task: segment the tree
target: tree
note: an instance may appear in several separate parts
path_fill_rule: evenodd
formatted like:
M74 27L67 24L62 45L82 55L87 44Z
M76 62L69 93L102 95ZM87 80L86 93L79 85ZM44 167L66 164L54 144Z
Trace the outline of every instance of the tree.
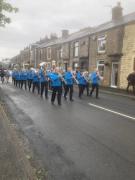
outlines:
M14 13L18 12L18 8L14 7L9 3L6 2L6 0L0 0L0 26L5 27L5 25L11 22L11 19L8 17L7 17L6 13L9 13L16 12Z

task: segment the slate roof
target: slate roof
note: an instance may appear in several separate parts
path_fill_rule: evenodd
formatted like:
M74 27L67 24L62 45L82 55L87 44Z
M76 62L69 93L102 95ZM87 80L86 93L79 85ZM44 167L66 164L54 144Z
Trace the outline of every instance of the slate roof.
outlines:
M124 16L122 18L116 21L110 21L106 23L100 25L96 27L90 28L92 27L86 28L77 32L70 34L67 38L61 39L63 38L59 38L55 40L48 43L44 43L37 47L39 47L40 48L52 46L58 44L60 44L72 41L78 39L79 39L86 36L91 35L95 33L103 31L116 27L127 24L131 22L135 21L135 12L132 13Z

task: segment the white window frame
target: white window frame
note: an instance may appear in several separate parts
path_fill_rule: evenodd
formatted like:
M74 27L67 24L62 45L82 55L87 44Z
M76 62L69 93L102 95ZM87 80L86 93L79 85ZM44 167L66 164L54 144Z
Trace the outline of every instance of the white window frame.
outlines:
M74 42L74 57L78 57L79 55L79 41L75 41L77 42Z
M51 59L51 47L48 47L47 50L47 59Z
M105 65L105 61L103 60L97 60L97 68L99 71L99 67L103 67L104 68L103 73L104 74L99 74L102 76L100 77L104 77ZM100 73L100 71L98 72Z
M98 53L105 53L106 51L106 36L104 35L105 36L98 37L97 43L98 47ZM105 45L105 49L102 50L101 48L103 45L104 43Z

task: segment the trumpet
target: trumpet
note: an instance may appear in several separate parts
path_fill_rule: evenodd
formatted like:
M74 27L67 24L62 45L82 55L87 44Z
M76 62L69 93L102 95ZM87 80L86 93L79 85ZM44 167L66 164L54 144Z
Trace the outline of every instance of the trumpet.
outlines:
M84 74L83 76L87 83L89 82L89 79L87 77L86 78Z
M79 82L75 77L76 76L72 75L74 80L78 86Z

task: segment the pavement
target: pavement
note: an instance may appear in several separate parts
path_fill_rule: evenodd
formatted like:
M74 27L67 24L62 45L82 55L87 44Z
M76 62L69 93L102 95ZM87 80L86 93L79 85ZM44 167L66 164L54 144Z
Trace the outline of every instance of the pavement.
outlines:
M10 124L10 121L8 117L5 112L3 105L3 102L0 100L0 143L0 179L3 180L36 180L34 173L34 171L30 165L29 162L26 157L21 143L14 129L13 124Z
M50 96L48 100L42 99L37 94L33 94L30 92L13 87L11 84L7 85L0 85L2 90L3 96L9 110L15 122L23 132L29 142L34 154L34 158L41 162L43 166L47 171L47 178L50 180L135 180L135 139L134 141L135 134L135 101L129 97L117 96L112 94L100 93L100 99L97 99L84 96L82 100L78 99L76 92L73 99L76 100L72 103L68 101L62 101L62 106L60 107L55 103L54 107L50 102Z
M123 89L112 88L108 87L110 88L106 87L101 87L100 90L100 92L107 94L110 94L118 96L127 97L131 99L135 99L135 95L134 95L132 90L130 88L130 90L128 93L127 91Z

